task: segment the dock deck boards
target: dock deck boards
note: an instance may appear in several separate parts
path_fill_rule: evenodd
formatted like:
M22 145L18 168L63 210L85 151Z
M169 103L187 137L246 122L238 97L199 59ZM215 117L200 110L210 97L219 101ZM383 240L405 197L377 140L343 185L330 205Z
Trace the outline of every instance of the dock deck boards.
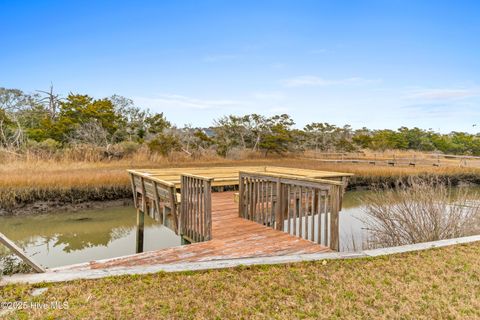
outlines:
M315 170L272 166L236 166L234 167L207 167L185 168L148 169L141 169L129 170L129 172L137 175L146 177L150 180L174 184L176 188L181 188L180 177L182 173L187 173L214 178L212 186L225 186L238 185L239 171L258 172L265 172L274 173L299 177L320 178L327 179L337 179L352 176L352 173L347 173Z
M292 254L315 253L332 252L330 248L311 242L239 217L238 210L238 203L234 203L234 196L232 192L212 193L212 240L160 250L147 252L134 255L89 263L87 268L98 269L144 265L165 264L188 262L198 262L228 259L274 256ZM79 268L85 269L85 266Z

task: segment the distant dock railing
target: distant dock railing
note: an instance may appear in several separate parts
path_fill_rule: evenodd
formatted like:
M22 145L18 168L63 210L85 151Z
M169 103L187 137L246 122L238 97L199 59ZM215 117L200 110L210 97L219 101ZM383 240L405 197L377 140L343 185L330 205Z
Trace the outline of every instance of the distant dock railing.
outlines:
M411 167L420 166L431 166L435 167L446 166L471 167L480 167L480 157L476 156L458 155L431 153L416 153L410 154L406 153L384 152L365 153L363 152L341 153L322 152L306 152L305 155L308 158L312 158L322 162L331 163L359 163L382 166L407 166Z

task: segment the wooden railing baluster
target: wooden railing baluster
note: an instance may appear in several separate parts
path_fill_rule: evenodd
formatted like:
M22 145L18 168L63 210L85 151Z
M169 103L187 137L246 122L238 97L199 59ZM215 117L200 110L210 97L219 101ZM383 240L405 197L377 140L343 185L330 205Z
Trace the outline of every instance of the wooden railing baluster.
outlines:
M189 241L192 242L200 242L210 240L212 236L211 203L211 183L214 179L199 176L183 174L181 176L181 193L182 197L181 206L181 235Z
M344 184L340 182L320 179L300 178L274 173L240 172L239 181L239 216L307 240L328 246L336 251L339 247L338 223ZM315 237L315 230L319 233Z

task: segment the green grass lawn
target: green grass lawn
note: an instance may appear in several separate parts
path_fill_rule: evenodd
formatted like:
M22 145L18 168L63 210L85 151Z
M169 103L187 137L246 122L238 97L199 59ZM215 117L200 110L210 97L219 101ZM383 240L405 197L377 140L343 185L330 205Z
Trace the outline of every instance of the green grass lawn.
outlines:
M288 319L296 318L363 319L379 318L400 319L467 319L480 318L480 242L470 244L377 258L312 262L286 265L259 266L185 273L161 273L152 275L115 277L103 279L44 285L50 289L38 297L31 297L32 286L18 285L1 288L1 301L68 302L68 310L27 310L10 313L7 317L29 319L33 318L138 319L198 319L265 318Z

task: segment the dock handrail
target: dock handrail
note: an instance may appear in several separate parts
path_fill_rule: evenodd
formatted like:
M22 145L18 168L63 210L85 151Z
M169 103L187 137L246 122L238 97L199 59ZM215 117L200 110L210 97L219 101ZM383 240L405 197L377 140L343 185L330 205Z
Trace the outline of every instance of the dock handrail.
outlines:
M150 205L155 207L154 214L158 215L157 219L165 223L166 216L170 213L173 218L173 224L172 228L178 235L179 229L179 209L178 211L179 201L177 194L175 184L137 172L133 170L129 170L130 177L135 207L144 212L150 213L149 206ZM137 197L140 193L141 198Z
M239 177L240 181L239 188L239 216L290 234L328 246L334 250L339 250L339 214L344 186L342 182L323 179L317 179L301 177L295 177L284 174L249 172L240 172Z
M181 205L181 212L180 225L181 235L190 242L198 242L211 240L212 236L211 191L213 178L212 178L189 174L181 174L181 194L182 198Z

